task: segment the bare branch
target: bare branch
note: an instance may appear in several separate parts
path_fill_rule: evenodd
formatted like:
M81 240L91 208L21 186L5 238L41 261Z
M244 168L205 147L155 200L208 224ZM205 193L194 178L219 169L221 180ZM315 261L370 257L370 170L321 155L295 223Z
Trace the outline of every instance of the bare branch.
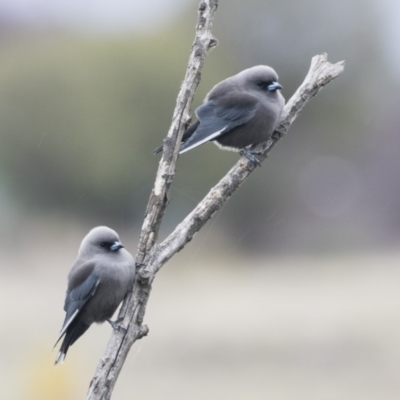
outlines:
M164 151L157 174L155 183L147 209L140 240L137 260L141 265L139 276L130 295L123 305L120 315L124 316L123 326L127 327L126 333L114 331L103 356L97 368L96 374L91 383L87 398L91 400L110 399L112 391L126 357L133 343L148 333L148 328L142 324L153 280L163 264L186 245L244 181L255 168L255 165L246 158L241 158L236 164L160 245L155 244L161 220L168 202L169 191L175 172L175 166L179 145L187 119L194 92L199 82L201 68L208 50L217 43L210 33L214 13L217 6L217 0L201 1L199 8L199 17L196 33L196 38L193 46L185 79L180 91L171 127L164 143ZM270 151L288 130L309 100L318 93L321 88L344 71L344 61L333 65L327 61L327 55L323 55L313 57L310 69L303 83L285 106L280 124L270 140L257 146L254 150L261 152L257 159L264 161Z
M201 1L199 7L199 16L196 28L196 36L191 51L185 77L178 95L170 129L164 141L164 148L163 155L160 161L153 189L148 204L142 229L138 247L138 253L136 259L137 263L142 264L156 241L162 218L169 201L169 193L172 182L175 176L175 169L178 152L182 136L190 116L190 109L195 91L200 81L201 75L201 70L207 54L209 50L217 45L217 40L212 36L211 32L214 14L217 8L218 0L210 0L206 1Z
M209 50L217 45L217 41L211 34L213 20L218 4L218 0L201 0L199 5L195 39L191 51L185 77L178 95L170 129L164 143L164 149L146 211L139 242L136 258L137 265L147 264L149 255L154 253L153 249L157 238L162 218L169 200L170 187L175 175L175 168L178 151L184 129L189 118L189 113L195 91L200 81L202 67ZM110 399L114 387L127 355L133 343L148 333L148 328L142 325L144 315L154 276L139 271L132 293L125 300L120 313L124 318L122 325L127 328L126 333L114 332L97 367L96 373L90 384L87 399L94 400L106 400Z

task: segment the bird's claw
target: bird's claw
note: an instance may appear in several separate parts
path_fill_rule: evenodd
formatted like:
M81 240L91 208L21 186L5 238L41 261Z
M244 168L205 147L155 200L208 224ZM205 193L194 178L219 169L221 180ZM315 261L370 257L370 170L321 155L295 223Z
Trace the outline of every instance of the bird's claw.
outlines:
M253 152L246 148L242 148L239 152L240 155L245 157L250 161L257 165L257 166L261 167L261 163L258 159L254 154Z
M110 320L112 319L107 319L107 322L109 322L113 329L118 330L116 331L120 332L126 333L126 328L125 328L118 324L123 320L120 318L115 321Z

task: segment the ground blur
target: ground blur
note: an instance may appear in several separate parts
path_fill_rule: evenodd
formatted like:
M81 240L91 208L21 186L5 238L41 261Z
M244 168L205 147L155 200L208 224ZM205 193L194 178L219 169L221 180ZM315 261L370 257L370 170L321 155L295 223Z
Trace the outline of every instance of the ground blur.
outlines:
M217 249L212 232L204 241L191 244L186 252L164 266L154 284L145 319L150 329L149 336L134 344L118 381L113 398L122 400L133 396L142 399L201 399L205 398L262 399L397 399L400 392L400 384L396 376L400 366L400 317L399 313L400 295L398 291L400 252L351 254L248 256L244 257L232 248ZM84 398L89 383L111 333L108 324L94 326L72 347L63 365L54 367L56 352L52 347L63 319L63 304L66 276L83 232L76 225L60 232L51 229L50 235L25 237L24 252L7 256L2 252L1 264L14 267L0 282L2 326L0 341L1 398L12 400L26 399L35 400ZM129 242L129 232L121 232L123 240Z

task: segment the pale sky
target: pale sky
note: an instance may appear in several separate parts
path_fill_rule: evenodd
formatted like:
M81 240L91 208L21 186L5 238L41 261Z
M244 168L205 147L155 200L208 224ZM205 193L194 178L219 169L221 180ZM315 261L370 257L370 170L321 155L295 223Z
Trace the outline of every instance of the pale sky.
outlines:
M23 22L33 26L53 26L70 29L92 34L116 34L148 29L154 30L155 26L182 12L186 7L197 4L199 0L0 0L0 21L6 20ZM389 64L396 75L400 77L400 49L398 44L400 36L400 0L364 0L370 2L375 9L380 35L380 42L384 45L383 50ZM241 0L221 0L221 4L228 5L230 1L243 1ZM354 6L358 6L356 1Z
M104 31L116 33L138 29L142 29L159 22L180 12L187 5L193 0L67 0L0 0L0 12L3 16L8 16L12 19L17 19L30 24L37 25L47 24L93 32L100 32Z

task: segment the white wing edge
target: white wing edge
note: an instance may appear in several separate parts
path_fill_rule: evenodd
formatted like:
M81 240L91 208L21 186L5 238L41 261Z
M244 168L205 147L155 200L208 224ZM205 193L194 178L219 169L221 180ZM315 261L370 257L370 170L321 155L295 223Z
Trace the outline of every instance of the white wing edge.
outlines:
M212 134L204 138L204 139L189 146L183 150L178 153L181 154L182 154L202 144L215 138L216 137L220 136L220 134L228 127L226 126L220 130L215 132Z
M74 319L79 312L81 310L79 309L78 308L66 323L62 329L58 337L54 346L55 347L61 338L65 333L67 329Z
M62 329L58 337L54 346L55 347L61 338L65 333L70 324L71 324L77 315L80 311L80 309L77 309L74 313L66 323ZM100 278L96 283L92 296L94 295L100 282ZM60 352L57 357L57 360L60 356ZM57 364L57 361L56 362Z

